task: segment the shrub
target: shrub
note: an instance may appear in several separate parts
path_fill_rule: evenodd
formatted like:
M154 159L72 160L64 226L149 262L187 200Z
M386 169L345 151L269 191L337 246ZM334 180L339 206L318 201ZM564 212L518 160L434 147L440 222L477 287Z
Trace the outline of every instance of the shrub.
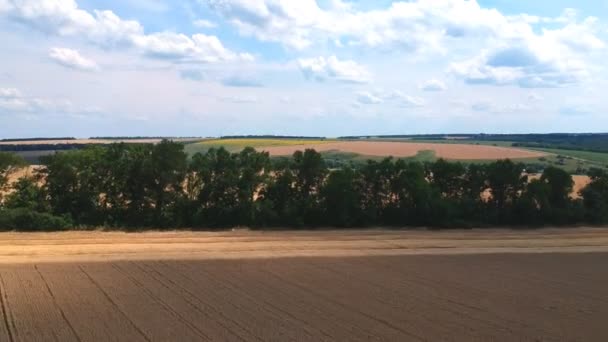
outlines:
M66 230L72 226L72 221L64 217L56 216L49 214L36 212L26 208L19 208L15 209L0 210L0 231L7 231L11 230L22 231L55 231Z

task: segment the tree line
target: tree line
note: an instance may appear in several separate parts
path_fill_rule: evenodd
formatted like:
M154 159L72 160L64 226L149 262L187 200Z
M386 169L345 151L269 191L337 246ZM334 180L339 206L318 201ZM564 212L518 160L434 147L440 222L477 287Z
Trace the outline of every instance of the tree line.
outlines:
M345 166L338 169L328 168L321 154L311 149L295 152L291 158L271 159L267 153L248 148L234 154L222 148L214 149L188 157L182 144L164 140L158 144L131 145L122 143L87 148L43 157L44 165L33 177L20 179L13 186L13 191L2 199L0 210L0 229L35 230L98 227L131 228L179 228L208 229L238 226L258 228L286 227L295 228L325 227L409 226L453 227L516 226L599 224L608 223L608 174L602 170L591 170L591 183L581 191L580 198L572 199L573 178L560 168L547 167L539 178L529 180L523 165L509 160L501 160L487 164L464 164L442 160L424 163L389 158L379 161L370 161L360 166ZM0 155L0 186L6 187L6 173L17 161Z

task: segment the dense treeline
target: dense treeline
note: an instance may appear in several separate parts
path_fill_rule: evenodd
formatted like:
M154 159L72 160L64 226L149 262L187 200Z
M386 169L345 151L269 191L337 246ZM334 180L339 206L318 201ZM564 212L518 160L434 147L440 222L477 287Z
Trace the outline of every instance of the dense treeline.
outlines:
M65 140L74 140L77 138L71 137L36 137L34 138L16 138L4 139L0 139L0 141L5 142L12 142L31 141L44 141Z
M530 180L523 172L524 166L506 159L485 165L465 165L441 160L425 164L388 158L381 161L369 161L361 167L328 168L321 154L313 150L298 151L289 159L271 160L268 154L248 148L239 153L230 153L222 148L194 155L190 160L184 152L182 144L165 141L159 144L92 146L82 150L56 154L44 158L45 166L34 179L20 179L14 186L14 192L5 197L0 214L0 229L60 229L68 227L104 227L209 228L238 226L265 227L360 227L373 225L404 226L462 227L504 225L560 225L586 223L599 224L608 222L608 174L600 170L591 171L592 182L582 192L582 199L570 199L573 183L570 175L558 168L546 168L539 179Z
M97 140L134 140L155 139L200 139L200 137L177 137L157 136L99 136L95 137L91 137L88 139Z
M6 144L0 145L0 151L9 152L35 151L57 151L72 150L81 149L91 145L92 144L66 143L54 143L50 144L47 143L43 144Z

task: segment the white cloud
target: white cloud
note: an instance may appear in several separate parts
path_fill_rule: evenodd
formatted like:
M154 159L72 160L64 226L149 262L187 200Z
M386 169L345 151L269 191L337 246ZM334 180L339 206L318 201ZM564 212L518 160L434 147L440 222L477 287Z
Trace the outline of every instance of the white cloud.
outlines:
M217 98L222 102L233 103L238 104L242 104L255 103L259 102L258 98L255 96L239 95L237 96L228 96Z
M203 28L209 29L218 27L217 26L217 24L208 20L202 19L198 19L193 22L194 27Z
M90 59L84 57L76 50L65 48L53 48L50 50L49 57L59 64L66 67L86 71L95 71L100 69L96 62Z
M235 75L222 79L221 83L225 86L232 87L261 87L263 86L261 82L255 78L249 76Z
M506 105L499 105L486 101L479 101L481 102L476 102L471 105L471 110L478 112L486 113L501 114L517 114L523 112L530 111L531 107L527 105L518 103Z
M356 9L356 5L335 0L328 8L320 8L316 0L283 1L277 0L199 0L235 26L241 34L255 37L260 40L279 42L292 48L301 49L308 47L317 42L323 42L329 39L353 46L380 47L410 51L445 51L444 44L446 40L479 36L511 36L529 28L529 18L506 17L496 10L483 8L475 1L452 0L430 1L421 0L392 2L387 8L363 11Z
M463 78L468 84L481 84L504 85L514 84L524 88L546 88L559 87L577 83L588 77L588 69L585 63L574 56L557 53L549 56L541 55L533 46L522 45L485 52L470 60L451 64L450 71L454 74Z
M27 96L17 89L15 88L0 88L0 113L33 113L56 114L66 114L87 113L84 109L76 106L70 101L66 99L56 98L43 98Z
M126 46L135 47L147 56L193 62L211 62L235 60L253 61L251 54L233 52L226 48L217 37L201 34L196 34L189 36L183 34L170 32L161 32L146 34L142 25L134 20L123 20L111 11L104 11L94 10L93 14L79 8L75 0L22 0L6 3L0 7L0 14L17 22L48 33L69 36L87 37L92 43L103 47Z
M390 104L402 107L414 108L415 107L421 107L425 105L424 99L414 96L407 95L400 91L394 91L388 92L379 90L371 92L365 91L356 92L356 102L361 105L378 104Z
M203 62L207 63L223 61L236 60L250 61L254 58L248 54L237 54L225 48L217 37L200 34L196 34L189 36L182 34L170 32L160 32L146 35L138 35L131 38L134 45L142 50L146 55L157 58L193 62Z
M576 83L585 78L588 72L585 62L585 53L604 48L605 44L597 35L596 18L590 17L578 22L576 10L567 9L558 17L553 18L533 16L526 14L507 16L495 9L481 7L477 1L449 0L429 1L419 0L394 2L385 8L369 10L359 10L355 4L336 1L322 9L315 0L286 1L274 0L199 0L236 27L242 35L255 37L260 40L278 42L292 48L301 49L330 42L337 47L372 47L388 51L432 52L445 55L460 42L474 45L477 50L485 50L481 55L451 65L450 70L470 83L480 83L501 85L516 84L522 87L555 87ZM327 78L316 71L321 68L322 61L309 60L304 67L307 73L322 79ZM519 63L515 59L529 56L529 65L493 65L492 60L498 63ZM539 28L532 25L547 25L551 28Z
M528 101L535 102L544 100L544 97L537 93L533 92L528 95Z
M387 96L387 98L392 100L396 102L399 106L406 107L424 107L425 103L424 99L414 96L406 95L399 91L394 91Z
M371 81L371 76L368 70L354 61L350 60L340 60L335 56L331 56L327 58L322 56L317 58L303 59L299 59L298 62L300 69L306 78L320 81L324 81L329 79L349 83L367 83Z
M380 104L384 102L384 100L378 96L375 95L369 92L358 92L357 94L356 101L361 104Z
M11 98L17 98L22 96L20 91L18 89L14 88L0 88L0 98L6 99Z
M431 79L421 84L419 88L425 91L445 91L447 88L444 82L436 79Z
M195 81L203 81L205 78L205 74L201 70L187 69L185 70L181 70L180 73L180 77L183 79Z
M530 26L522 26L521 30L495 40L491 47L487 48L480 54L468 60L452 63L449 69L452 73L464 79L467 83L476 84L508 85L513 84L526 88L545 88L558 87L578 83L590 76L586 59L590 53L606 48L604 42L595 36L595 18L587 18L582 23L570 22L564 27L557 29L543 29L541 34L535 33Z

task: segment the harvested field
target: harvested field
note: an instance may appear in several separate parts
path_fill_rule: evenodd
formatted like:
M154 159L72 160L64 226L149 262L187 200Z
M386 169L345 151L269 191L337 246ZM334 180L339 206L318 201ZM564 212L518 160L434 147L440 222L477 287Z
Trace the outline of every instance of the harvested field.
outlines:
M608 273L604 270L608 259L608 229L554 229L530 231L488 230L430 232L422 230L411 231L235 232L209 233L179 232L134 234L93 232L0 234L0 341L31 341L35 340L88 341L113 340L136 341L237 341L339 341L350 340L417 341L422 340L495 341L606 341L608 336L605 318L608 314Z
M332 142L320 144L313 144L282 146L265 147L261 149L275 156L290 155L297 151L312 148L320 152L327 151L337 151L351 153L356 153L361 155L370 156L412 157L421 151L434 151L437 157L454 160L484 160L503 159L507 158L514 159L536 158L547 155L545 152L520 149L516 148L484 145L456 144L424 143L402 142L364 141L345 141L343 142Z

